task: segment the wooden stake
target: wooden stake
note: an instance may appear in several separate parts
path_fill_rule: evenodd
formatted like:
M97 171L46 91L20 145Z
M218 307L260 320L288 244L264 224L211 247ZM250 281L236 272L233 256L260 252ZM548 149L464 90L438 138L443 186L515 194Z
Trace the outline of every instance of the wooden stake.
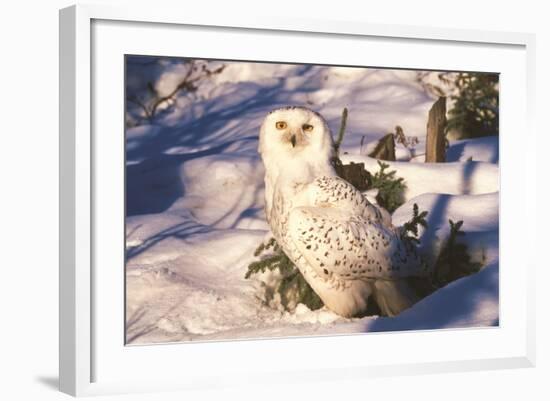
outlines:
M445 136L445 127L447 122L446 117L446 97L439 97L432 107L429 112L427 127L426 150L425 162L446 162Z
M395 143L394 136L391 132L380 139L375 148L368 156L374 158L381 160L390 161L396 161L395 148Z

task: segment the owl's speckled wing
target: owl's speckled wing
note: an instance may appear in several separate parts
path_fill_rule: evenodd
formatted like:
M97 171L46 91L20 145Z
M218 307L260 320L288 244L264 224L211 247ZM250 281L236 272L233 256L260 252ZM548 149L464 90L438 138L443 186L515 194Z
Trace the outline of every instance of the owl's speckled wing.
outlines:
M312 185L310 197L312 206L297 207L291 211L289 218L289 233L293 242L312 268L322 277L331 278L333 274L344 280L364 278L383 279L407 277L421 273L421 262L414 248L406 246L392 226L383 220L378 210L365 199L362 194L345 181L336 177L321 177Z
M391 216L388 220L389 215L382 214L379 209L372 205L365 196L348 182L336 176L323 176L315 180L308 188L310 195L311 205L318 207L325 207L341 209L349 212L353 215L363 217L373 221L380 221L387 226L391 226Z

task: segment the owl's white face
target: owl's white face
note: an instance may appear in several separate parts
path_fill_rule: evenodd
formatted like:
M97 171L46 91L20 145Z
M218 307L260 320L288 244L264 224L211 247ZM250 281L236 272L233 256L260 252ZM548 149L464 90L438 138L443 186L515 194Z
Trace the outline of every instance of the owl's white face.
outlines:
M260 134L259 150L264 160L269 159L271 163L282 164L296 161L309 162L307 161L328 162L333 154L333 143L329 128L325 120L318 114L306 108L293 106L274 110L267 115L261 127Z

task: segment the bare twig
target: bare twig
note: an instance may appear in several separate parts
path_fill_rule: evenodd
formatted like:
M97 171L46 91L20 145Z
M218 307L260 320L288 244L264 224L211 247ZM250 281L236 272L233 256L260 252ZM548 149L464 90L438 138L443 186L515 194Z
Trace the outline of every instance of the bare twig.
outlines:
M189 67L182 81L176 86L174 90L167 95L159 98L154 102L151 108L151 114L152 119L156 115L156 111L161 104L172 99L179 91L185 88L188 89L190 84L189 79L194 69L195 65L195 60L190 60Z
M138 97L133 96L129 96L128 98L127 96L127 101L128 101L135 104L141 108L144 112L147 119L151 121L152 117L146 105L137 98Z
M151 91L155 96L152 102L152 104L148 105L143 102L135 96L128 97L127 100L139 106L144 112L146 119L150 121L155 117L160 106L164 103L173 100L181 90L194 91L196 88L194 84L204 78L216 74L221 73L226 65L222 65L216 69L212 70L207 69L205 65L202 66L202 73L192 78L193 71L196 71L196 64L195 60L191 60L185 75L178 85L169 93L165 96L159 97L153 87Z
M337 139L334 144L334 148L335 150L336 156L338 156L340 147L342 142L346 127L348 114L348 109L344 108L342 113L341 122L339 133Z

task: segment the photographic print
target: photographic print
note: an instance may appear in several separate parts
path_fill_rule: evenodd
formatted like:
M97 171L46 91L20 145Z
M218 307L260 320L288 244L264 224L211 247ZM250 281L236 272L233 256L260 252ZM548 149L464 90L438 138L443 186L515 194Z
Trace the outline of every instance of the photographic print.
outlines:
M125 306L125 339L127 345L175 342L247 339L445 329L492 327L499 325L499 74L491 72L414 70L358 66L322 65L125 55Z

